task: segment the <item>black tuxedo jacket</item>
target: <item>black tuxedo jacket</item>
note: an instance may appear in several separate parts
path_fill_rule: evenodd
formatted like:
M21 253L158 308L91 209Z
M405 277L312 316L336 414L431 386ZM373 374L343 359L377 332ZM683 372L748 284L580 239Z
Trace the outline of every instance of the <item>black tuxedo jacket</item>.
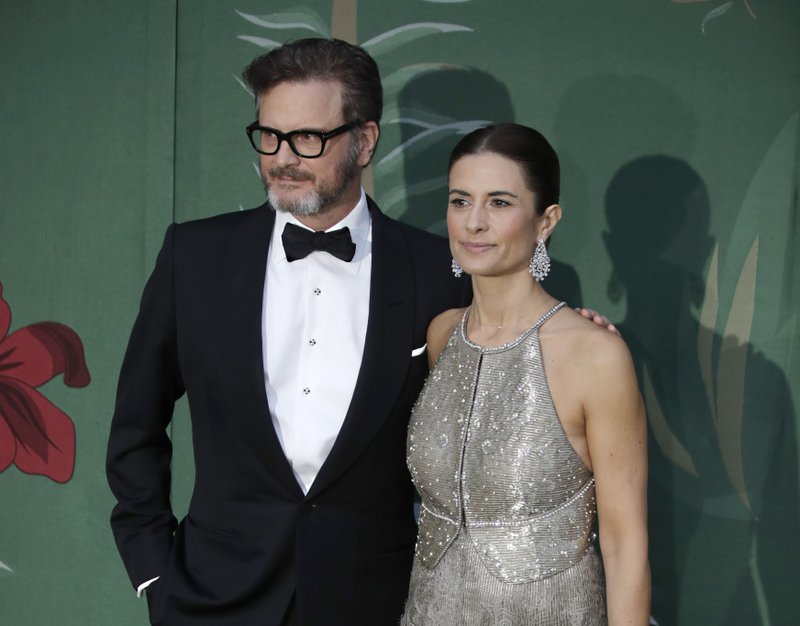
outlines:
M369 316L364 354L351 404L335 444L306 496L299 487L272 426L266 397L262 356L261 314L267 251L275 217L269 206L171 226L143 295L121 371L107 457L108 480L118 502L110 518L117 545L134 586L160 575L147 592L153 625L279 625L293 594L300 626L396 625L405 600L416 532L412 511L412 488L404 460L408 416L427 372L426 353L411 357L412 350L424 345L428 322L442 310L463 304L469 280L453 278L446 241L388 218L370 201L373 241ZM188 514L179 524L170 509L170 440L166 432L175 400L186 391L190 408L196 477Z

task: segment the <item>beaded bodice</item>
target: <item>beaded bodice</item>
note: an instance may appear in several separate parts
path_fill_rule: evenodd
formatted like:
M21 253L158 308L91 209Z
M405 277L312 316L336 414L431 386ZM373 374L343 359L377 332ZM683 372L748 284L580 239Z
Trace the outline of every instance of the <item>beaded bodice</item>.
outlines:
M539 339L539 328L565 304L561 303L546 313L536 324L513 342L489 349L472 343L466 335L467 310L448 341L415 406L410 423L407 458L413 479L422 499L417 557L424 567L433 569L460 532L467 532L481 559L494 576L505 582L520 583L545 578L566 569L581 559L591 542L595 509L594 476L571 446L556 413L545 376Z

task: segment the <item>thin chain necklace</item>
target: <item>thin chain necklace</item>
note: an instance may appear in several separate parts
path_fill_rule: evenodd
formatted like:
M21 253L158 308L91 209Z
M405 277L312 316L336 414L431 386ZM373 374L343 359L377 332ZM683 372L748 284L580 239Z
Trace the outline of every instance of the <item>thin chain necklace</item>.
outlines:
M495 334L504 327L504 324L497 325L491 324L486 323L481 321L479 312L477 309L473 309L475 322L480 326L486 328L492 329L495 332L492 334ZM540 308L540 305L536 305L536 309Z
M475 312L475 321L479 326L488 328L493 329L496 331L503 328L503 324L497 325L489 324L485 323L480 320L480 316L476 310Z

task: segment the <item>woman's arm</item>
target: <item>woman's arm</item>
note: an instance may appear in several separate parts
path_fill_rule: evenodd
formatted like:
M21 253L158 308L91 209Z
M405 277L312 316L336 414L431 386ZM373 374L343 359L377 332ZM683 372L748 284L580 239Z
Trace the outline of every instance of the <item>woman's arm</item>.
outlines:
M606 577L609 626L646 626L649 622L650 600L650 576L648 560L647 517L647 442L646 419L630 355L623 341L610 333L593 332L585 353L591 356L585 361L587 386L584 405L587 445L595 477L600 541Z

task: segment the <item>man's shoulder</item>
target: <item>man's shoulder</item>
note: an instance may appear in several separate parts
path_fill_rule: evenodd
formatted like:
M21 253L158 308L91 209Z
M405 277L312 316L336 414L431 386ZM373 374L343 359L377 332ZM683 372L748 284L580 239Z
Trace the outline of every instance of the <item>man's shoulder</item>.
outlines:
M445 247L449 245L446 238L434 233L425 230L407 223L398 221L399 226L403 231L406 237L417 244L437 248Z
M380 213L380 219L384 221L385 225L396 229L408 243L409 246L413 252L422 252L427 251L438 254L449 254L449 245L447 239L437 234L432 233L407 223Z
M258 207L223 213L207 217L189 220L175 224L175 228L183 233L221 232L233 228L237 228L243 225L263 219L267 213L271 210L266 203Z
M406 241L414 264L419 275L428 276L429 279L433 279L449 281L452 277L450 268L451 262L451 255L449 241L444 237L405 223L400 223L400 227Z
M195 219L173 224L169 227L165 236L165 246L170 246L178 258L189 259L212 256L234 245L243 248L251 247L261 242L268 242L271 230L271 209L266 204L256 208L225 213L203 218Z

